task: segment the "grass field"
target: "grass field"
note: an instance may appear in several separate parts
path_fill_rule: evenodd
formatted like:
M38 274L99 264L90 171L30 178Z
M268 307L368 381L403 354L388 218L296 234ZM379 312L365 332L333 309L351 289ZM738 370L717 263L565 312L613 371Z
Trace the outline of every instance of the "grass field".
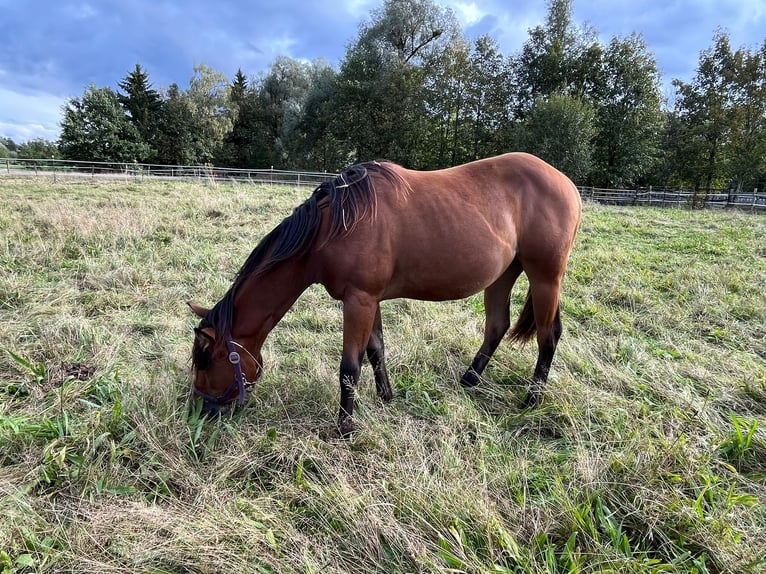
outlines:
M187 405L193 318L184 302L215 303L259 238L309 194L307 189L178 183L83 182L72 184L3 177L0 186L0 572L284 573L764 572L766 558L766 217L739 213L588 206L562 294L564 332L542 406L530 412L518 408L536 359L536 349L501 345L480 386L467 394L456 383L479 346L483 327L481 296L446 304L395 300L382 305L387 348L396 397L385 406L376 398L369 365L365 367L356 420L360 432L349 442L336 438L337 368L340 358L340 307L319 288L309 289L271 335L265 347L266 373L242 410L208 422ZM525 289L522 281L514 292L512 309L518 311Z

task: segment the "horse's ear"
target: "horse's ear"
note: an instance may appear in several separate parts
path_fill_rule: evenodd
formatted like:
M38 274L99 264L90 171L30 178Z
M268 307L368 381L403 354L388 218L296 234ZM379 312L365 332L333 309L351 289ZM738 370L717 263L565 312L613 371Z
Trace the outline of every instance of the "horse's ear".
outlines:
M208 314L209 310L196 304L190 301L186 303L190 308L197 316L201 318L205 318Z
M215 341L213 337L202 329L195 328L195 339L199 346L203 350L207 349L213 345Z

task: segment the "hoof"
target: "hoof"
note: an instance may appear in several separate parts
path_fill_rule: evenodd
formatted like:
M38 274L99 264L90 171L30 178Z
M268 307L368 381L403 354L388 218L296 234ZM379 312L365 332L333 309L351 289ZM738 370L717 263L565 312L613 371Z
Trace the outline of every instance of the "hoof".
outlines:
M526 396L522 404L522 408L533 408L537 407L541 403L542 397L542 393L538 392L529 391Z
M338 428L341 438L348 439L352 437L356 430L353 420L351 416L347 416L342 419L339 422Z
M472 369L474 368L469 368L465 373L461 379L460 383L463 388L472 388L479 384L479 375Z
M377 388L377 395L382 401L386 402L390 402L393 398L393 391L390 383L389 383Z

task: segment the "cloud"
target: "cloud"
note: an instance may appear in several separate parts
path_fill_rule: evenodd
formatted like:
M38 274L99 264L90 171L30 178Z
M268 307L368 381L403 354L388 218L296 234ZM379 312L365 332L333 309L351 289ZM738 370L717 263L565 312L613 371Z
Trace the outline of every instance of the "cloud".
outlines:
M471 26L476 24L489 14L480 8L475 2L465 3L467 2L454 2L451 6L462 26Z
M54 140L58 138L60 130L61 109L66 103L65 99L39 92L18 92L0 87L0 102L4 102L0 109L0 135L10 138L19 143L39 138Z
M249 77L267 70L279 55L304 60L323 58L337 67L359 32L359 24L370 18L371 11L383 7L383 0L346 0L310 2L303 0L217 0L97 0L0 0L0 36L4 45L0 53L0 135L10 135L9 125L18 125L13 134L28 134L38 124L43 138L57 131L61 103L68 97L78 97L90 83L114 88L138 63L149 73L150 82L159 90L175 82L184 89L196 65L204 63L232 78L238 67ZM649 50L655 54L665 82L678 78L687 81L693 77L700 51L711 46L714 32L720 26L730 34L732 47L761 47L766 27L766 0L666 0L659 4L629 0L574 0L572 5L575 24L592 24L605 44L614 36L626 36L635 31L644 34ZM528 30L545 22L547 3L535 0L435 0L454 11L468 39L488 34L495 39L504 55L515 55L528 37Z

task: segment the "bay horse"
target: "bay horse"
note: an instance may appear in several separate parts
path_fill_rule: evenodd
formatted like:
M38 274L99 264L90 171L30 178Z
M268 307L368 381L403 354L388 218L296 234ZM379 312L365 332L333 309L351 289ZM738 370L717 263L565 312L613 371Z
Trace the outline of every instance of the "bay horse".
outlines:
M318 282L344 307L338 429L344 438L352 433L355 391L365 351L372 366L378 396L387 402L393 395L385 360L380 301L397 298L438 301L464 298L483 290L486 318L483 342L461 380L462 387L474 387L500 342L510 328L510 291L522 271L528 276L529 287L523 308L510 333L510 340L524 342L536 334L538 353L534 376L523 405L532 407L539 402L562 330L559 301L561 284L581 218L581 200L577 188L565 175L535 156L516 152L437 171L413 171L389 162L371 162L355 165L331 181L320 184L311 196L262 239L246 260L228 291L211 310L188 303L200 320L193 345L193 397L203 400L203 412L214 413L235 401L243 405L246 392L263 373L261 349L268 334L309 286Z

